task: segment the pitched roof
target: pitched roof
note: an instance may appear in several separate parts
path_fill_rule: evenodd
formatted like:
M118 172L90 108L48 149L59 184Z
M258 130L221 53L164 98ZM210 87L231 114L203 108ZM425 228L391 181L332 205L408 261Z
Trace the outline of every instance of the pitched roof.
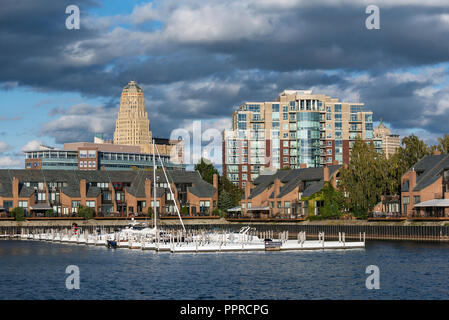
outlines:
M248 198L251 199L255 197L273 185L276 178L279 178L284 185L280 188L280 192L277 197L283 197L297 188L304 182L313 181L322 181L324 178L324 167L312 167L310 168L305 168L289 170L277 170L274 174L268 175L260 175L254 182L255 188L252 189ZM329 175L332 176L342 165L333 165L328 167L329 169ZM270 198L274 198L274 194L270 194Z
M63 193L71 197L80 197L80 190L79 192L80 181L84 179L87 183L87 197L96 197L100 194L101 190L94 186L89 186L89 183L109 183L122 182L130 184L127 188L130 193L138 197L145 197L145 179L153 180L153 170L133 170L113 171L101 170L97 171L69 170L36 170L14 169L0 169L0 196L7 197L12 197L12 181L15 176L21 182L41 182L45 183L54 182L63 182L66 184L60 189ZM217 191L213 186L202 179L198 172L194 171L172 170L167 170L167 175L169 180L176 184L183 183L190 184L189 189L191 192L199 197L210 197ZM19 183L20 191L20 196L29 196L34 192L34 188L28 188ZM166 182L165 176L162 170L158 169L156 172L156 181L164 183ZM157 195L161 196L165 192L163 188L157 188Z
M414 165L412 169L416 171L417 175L415 188L414 186L413 191L419 191L431 185L440 178L442 171L449 168L449 154L442 154L440 155L429 155L423 158Z

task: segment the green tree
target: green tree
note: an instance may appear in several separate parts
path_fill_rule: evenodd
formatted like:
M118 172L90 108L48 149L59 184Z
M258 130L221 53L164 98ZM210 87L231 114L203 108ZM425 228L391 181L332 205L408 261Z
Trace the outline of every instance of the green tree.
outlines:
M222 190L219 195L218 202L218 207L222 210L226 212L227 210L236 206L234 200L233 202L232 196L228 191L224 190Z
M78 217L82 217L87 220L92 219L93 217L93 213L94 213L92 208L85 206L80 206L78 210Z
M232 207L238 206L244 192L244 191L234 184L224 176L220 176L222 177L219 177L219 195L225 191L228 195L225 197L229 197L232 204ZM225 210L223 206L218 206L221 210ZM228 209L227 207L226 210Z
M346 200L343 193L339 190L333 187L333 186L330 182L326 182L324 188L320 191L321 197L324 203L323 207L320 209L320 213L323 217L328 218L335 218L341 216L345 212L346 206Z
M386 162L385 171L387 175L386 187L383 193L395 194L400 194L401 179L403 174L424 156L431 154L433 150L437 150L438 146L427 147L426 143L413 134L403 138L401 142L401 146L394 155L389 158Z
M11 214L15 219L17 221L24 221L25 219L25 212L23 208L21 207L16 207L12 209Z
M219 174L218 170L216 169L210 161L202 157L199 163L195 165L194 170L199 172L202 178L202 179L211 184L213 184L213 175L215 174Z
M368 213L380 200L381 196L384 191L386 183L386 175L385 171L386 163L385 158L376 152L372 143L368 144L364 142L361 138L357 138L352 149L350 156L350 162L348 167L342 169L340 175L340 183L341 191L345 190L348 194L348 205L351 212L357 217L362 218L366 218Z
M437 150L441 152L441 153L448 154L449 152L449 135L447 134L446 133L443 137L439 138L438 139L439 144L437 146Z

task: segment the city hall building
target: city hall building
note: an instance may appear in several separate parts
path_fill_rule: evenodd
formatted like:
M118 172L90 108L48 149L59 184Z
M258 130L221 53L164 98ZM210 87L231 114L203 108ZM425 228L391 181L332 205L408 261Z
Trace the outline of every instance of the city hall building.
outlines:
M0 214L4 215L16 207L22 207L25 211L27 216L43 216L47 211L52 210L54 215L62 217L75 216L80 205L92 208L97 216L117 216L142 215L148 213L148 207L153 208L153 188L156 188L156 210L160 216L176 216L175 200L179 208L186 207L188 215L194 216L203 215L212 215L212 211L217 207L218 195L218 175L214 176L213 185L204 181L197 171L167 170L168 182L161 170L156 170L156 181L153 181L153 171L147 171L67 170L21 170L5 169L0 171ZM174 196L170 193L168 183L170 183Z
M39 150L26 150L25 155L25 169L66 170L126 170L138 168L143 169L152 167L153 141L155 145L156 161L159 161L158 152L167 169L184 169L183 159L184 155L184 148L183 141L158 138L154 138L150 129L150 123L145 107L145 98L142 88L134 81L130 81L122 90L120 102L120 108L117 117L113 140L104 140L102 134L96 134L93 142L80 142L66 143L62 149L45 146L40 146Z

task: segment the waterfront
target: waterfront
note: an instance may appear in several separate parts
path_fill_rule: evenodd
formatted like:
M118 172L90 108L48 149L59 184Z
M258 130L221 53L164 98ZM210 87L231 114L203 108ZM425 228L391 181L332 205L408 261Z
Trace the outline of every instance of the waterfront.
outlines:
M366 249L339 251L277 252L208 254L182 254L176 255L137 250L115 250L99 247L31 241L8 241L0 241L0 299L447 299L449 295L449 244L400 241L368 241ZM69 265L77 265L80 269L80 290L67 290L65 286L65 268ZM367 290L365 286L365 268L369 265L377 265L380 269L380 290Z

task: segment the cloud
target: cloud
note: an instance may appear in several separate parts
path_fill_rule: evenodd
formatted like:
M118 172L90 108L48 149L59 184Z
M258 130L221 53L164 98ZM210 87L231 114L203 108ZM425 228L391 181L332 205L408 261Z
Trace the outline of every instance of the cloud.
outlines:
M3 152L7 151L11 149L11 146L6 143L2 141L0 141L0 153Z
M43 143L41 141L37 140L34 140L30 141L22 147L21 151L23 152L28 151L32 151L39 150L39 148Z
M346 100L361 99L377 118L383 117L394 129L419 128L431 134L440 134L447 131L446 124L449 119L447 68L449 53L449 4L434 0L423 2L416 0L377 1L381 11L381 30L367 30L364 23L367 16L364 9L373 1L335 0L308 1L304 0L211 0L206 2L197 0L176 1L169 0L141 3L118 15L100 16L90 13L92 8L99 9L97 1L83 0L77 2L81 9L81 30L69 31L65 27L65 8L71 1L29 0L18 1L6 0L7 4L0 14L0 40L4 49L0 53L0 85L3 89L24 86L52 94L68 91L78 92L85 96L106 97L110 100L102 105L92 106L79 103L69 108L55 107L47 112L52 121L42 124L39 135L54 138L57 143L72 141L91 140L94 132L101 131L112 135L120 92L129 80L134 79L144 88L152 131L157 136L167 137L174 128L181 127L193 120L230 119L234 107L245 101L271 101L284 89L309 89ZM43 99L35 106L47 106L50 100Z
M52 115L57 117L55 120L45 123L39 131L39 135L53 137L56 143L63 144L63 143L79 141L93 141L94 133L100 132L102 133L111 134L114 130L118 109L113 109L102 106L93 106L85 104L77 104L79 105L74 105L67 109L61 109L53 110Z
M6 168L21 167L23 163L23 160L16 158L12 158L8 156L4 157L0 157L0 167Z

